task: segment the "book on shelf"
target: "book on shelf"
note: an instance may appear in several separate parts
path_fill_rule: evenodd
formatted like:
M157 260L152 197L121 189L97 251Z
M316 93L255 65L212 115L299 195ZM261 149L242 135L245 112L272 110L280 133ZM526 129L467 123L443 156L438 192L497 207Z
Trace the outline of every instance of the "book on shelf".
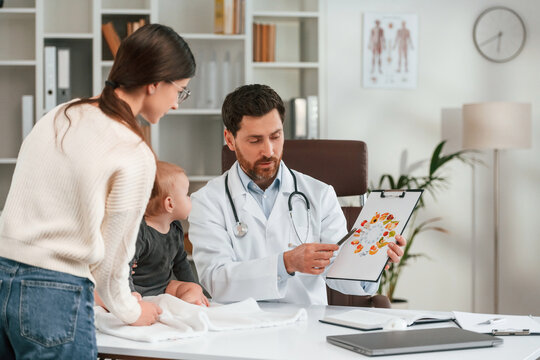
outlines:
M453 314L449 312L426 311L374 308L369 310L365 310L357 309L333 315L326 316L319 322L361 330L372 330L381 329L390 322L398 318L405 320L408 326L422 323L451 321L455 318Z
M245 21L245 0L214 0L214 33L219 34L224 34L228 35L235 34L240 34L244 33Z
M252 45L253 53L253 61L255 62L260 61L260 47L259 49L260 44L259 37L260 27L258 23L253 23L252 28L253 26L253 47Z
M127 31L127 36L129 36L130 35L141 27L145 25L146 25L146 20L143 18L139 19L141 20L133 21L129 21L126 23Z
M261 36L261 60L259 61L267 62L269 58L269 50L268 52L269 46L269 25L267 24L261 24L262 31Z
M269 31L268 38L269 36L268 43L268 61L271 62L275 62L275 53L276 33L276 25L274 24L270 24L269 27Z
M276 35L276 24L271 24L253 23L253 60L256 62L275 62Z
M114 26L112 22L108 22L104 24L102 24L102 32L108 46L113 56L113 58L115 57L121 42L120 38L114 27Z
M34 95L23 95L21 99L22 111L22 140L24 140L26 136L30 133L34 124L33 109L34 99Z
M214 33L219 34L223 34L224 32L224 0L215 0L214 5Z

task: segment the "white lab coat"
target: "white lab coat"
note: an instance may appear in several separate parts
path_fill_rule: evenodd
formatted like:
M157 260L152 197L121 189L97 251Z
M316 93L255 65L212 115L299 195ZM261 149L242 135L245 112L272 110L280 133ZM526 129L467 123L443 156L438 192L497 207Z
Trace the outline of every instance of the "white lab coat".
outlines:
M193 246L193 257L202 286L210 293L213 299L219 302L239 301L249 297L256 299L305 304L327 304L326 285L343 293L359 295L373 294L377 289L379 283L366 283L357 281L335 280L325 280L324 275L312 275L297 272L294 276L289 276L287 281L278 282L278 256L283 252L291 249L289 244L300 245L301 243L294 231L288 209L288 197L294 189L293 179L287 167L282 161L283 170L281 186L270 215L267 219L258 203L245 189L238 174L236 163L230 168L228 180L230 192L240 220L248 225L248 233L242 238L235 237L234 232L235 219L225 189L225 174L211 181L204 187L192 195L192 209L189 219L189 236ZM311 225L307 242L336 243L346 232L346 221L332 187L304 174L294 171L297 179L298 189L306 195L311 205ZM300 238L304 241L307 233L306 205L295 195L293 205L293 215Z

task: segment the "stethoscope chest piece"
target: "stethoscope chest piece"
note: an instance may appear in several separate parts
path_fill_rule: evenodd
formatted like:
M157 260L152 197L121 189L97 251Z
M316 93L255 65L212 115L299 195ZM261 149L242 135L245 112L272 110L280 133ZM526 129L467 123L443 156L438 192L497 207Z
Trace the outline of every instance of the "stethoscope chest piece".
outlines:
M234 227L234 232L235 236L240 238L245 236L246 235L248 231L248 225L242 222L237 222Z

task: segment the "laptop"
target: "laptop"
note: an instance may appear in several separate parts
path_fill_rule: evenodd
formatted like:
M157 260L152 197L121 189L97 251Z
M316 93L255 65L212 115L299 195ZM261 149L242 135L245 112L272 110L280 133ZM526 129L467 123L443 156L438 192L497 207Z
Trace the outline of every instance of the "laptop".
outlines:
M436 351L488 347L502 344L503 340L492 335L482 334L454 327L444 327L416 330L388 331L343 335L327 336L327 341L332 344L348 349L367 356L376 356L413 353Z

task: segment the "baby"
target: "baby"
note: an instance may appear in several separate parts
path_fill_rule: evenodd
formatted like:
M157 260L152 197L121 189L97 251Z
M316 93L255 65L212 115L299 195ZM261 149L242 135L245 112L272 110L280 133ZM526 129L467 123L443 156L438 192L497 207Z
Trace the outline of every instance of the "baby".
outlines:
M156 180L144 217L141 223L136 245L135 255L131 264L133 268L130 281L131 289L143 296L156 295L166 293L177 297L187 302L199 305L209 305L208 299L204 296L201 286L196 283L183 246L183 231L180 220L186 220L191 209L191 201L188 195L189 181L183 169L173 164L158 160Z

